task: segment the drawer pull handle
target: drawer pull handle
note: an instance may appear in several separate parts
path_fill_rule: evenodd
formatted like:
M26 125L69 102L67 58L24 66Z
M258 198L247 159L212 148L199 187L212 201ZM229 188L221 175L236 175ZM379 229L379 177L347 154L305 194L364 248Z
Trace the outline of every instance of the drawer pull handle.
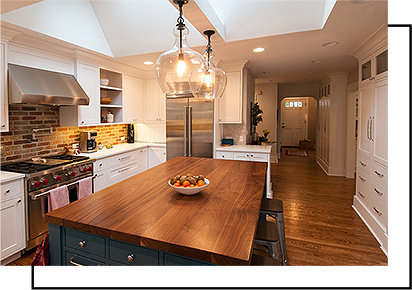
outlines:
M359 179L364 182L367 180L361 176L359 176Z
M368 166L367 165L367 164L361 161L359 163L364 167Z
M118 161L122 161L127 159L131 157L130 155L125 157L119 158L118 157Z
M77 266L86 266L84 265L73 261L73 257L70 257L69 261L72 265Z
M127 167L127 168L120 170L118 170L118 173L121 173L125 171L130 170L131 167Z
M8 189L4 192L7 194L8 194L12 191L9 189Z
M383 196L385 194L381 192L375 188L374 187L374 191L380 195L381 196Z
M78 245L80 245L78 246L82 248L85 247L86 243L86 242L87 241L80 241Z
M375 206L373 208L376 213L378 213L379 216L382 216L382 213L378 210L377 210Z
M129 254L127 257L127 259L130 263L131 262L134 260L135 256L133 254Z
M358 193L362 198L365 198L365 194L364 196L359 190Z
M374 173L375 171L375 175L376 173L379 177L383 178L385 175L375 170Z

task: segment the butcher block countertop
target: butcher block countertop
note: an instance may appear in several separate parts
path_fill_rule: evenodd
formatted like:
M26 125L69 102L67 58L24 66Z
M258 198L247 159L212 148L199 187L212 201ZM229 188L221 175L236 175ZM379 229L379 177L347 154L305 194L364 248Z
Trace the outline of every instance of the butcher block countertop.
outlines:
M111 238L220 265L248 265L250 262L262 195L264 191L267 163L188 157L177 157L164 163L47 214L48 222L58 225ZM210 185L201 192L192 196L185 196L177 192L168 185L168 180L178 174L204 175L210 181Z

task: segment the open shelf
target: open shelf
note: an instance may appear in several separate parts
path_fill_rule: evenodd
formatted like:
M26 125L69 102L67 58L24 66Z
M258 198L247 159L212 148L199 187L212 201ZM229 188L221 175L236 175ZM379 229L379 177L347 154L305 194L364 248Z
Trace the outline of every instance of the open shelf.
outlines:
M123 122L123 99L122 78L122 74L104 69L100 69L100 79L108 79L108 84L100 85L100 111L101 123L106 124L112 124L107 122L107 114L109 111L114 114L114 119L113 123L119 123ZM108 103L104 101L108 99L113 102Z

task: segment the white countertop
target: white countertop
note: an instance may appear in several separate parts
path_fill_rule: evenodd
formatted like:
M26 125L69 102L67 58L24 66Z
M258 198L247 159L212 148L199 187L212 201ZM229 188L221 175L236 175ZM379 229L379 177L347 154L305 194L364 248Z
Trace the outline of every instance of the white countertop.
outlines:
M109 149L104 148L95 152L91 153L82 153L81 156L87 156L91 158L95 158L96 160L108 157L114 155L119 154L130 151L148 147L161 147L165 148L167 144L161 143L121 143L123 144L113 145L113 148Z
M223 151L227 151L246 152L262 153L266 153L270 154L271 152L272 146L252 145L233 145L231 146L218 146L217 145L216 150Z
M1 183L11 181L20 179L25 177L25 174L12 172L4 171L0 171L0 181Z

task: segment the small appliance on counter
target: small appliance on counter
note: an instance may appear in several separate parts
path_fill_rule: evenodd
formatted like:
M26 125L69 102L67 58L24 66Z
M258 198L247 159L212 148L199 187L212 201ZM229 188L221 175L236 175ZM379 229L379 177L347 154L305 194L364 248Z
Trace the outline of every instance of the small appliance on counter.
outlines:
M132 124L128 124L127 137L127 143L134 143L134 135L135 137L134 130L134 125Z
M234 144L234 140L231 138L225 138L221 140L221 145L224 146L232 146Z
M96 152L97 150L97 141L96 143L97 135L97 131L82 131L84 132L80 132L80 148L81 152L86 153Z

